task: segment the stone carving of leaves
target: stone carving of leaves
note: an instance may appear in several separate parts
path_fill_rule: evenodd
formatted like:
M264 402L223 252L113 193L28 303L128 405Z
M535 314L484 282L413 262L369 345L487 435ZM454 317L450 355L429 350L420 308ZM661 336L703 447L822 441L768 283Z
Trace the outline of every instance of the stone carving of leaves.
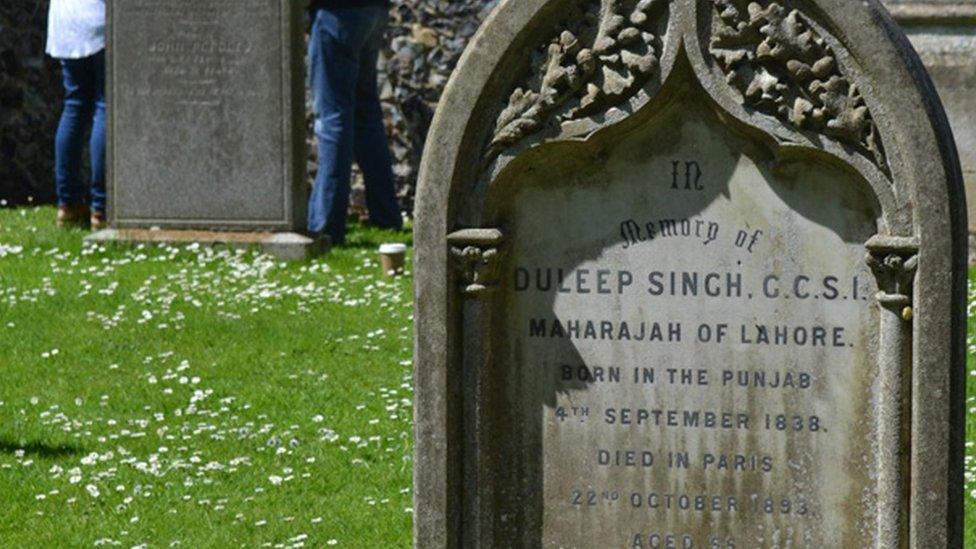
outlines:
M490 147L492 155L543 129L552 119L559 122L581 118L600 112L625 101L658 72L661 42L654 32L654 15L668 0L578 0L584 14L574 28L561 30L539 51L533 55L531 77L528 83L515 89L509 98L507 105L498 118Z
M716 17L711 40L711 52L726 74L728 82L742 93L747 106L785 122L800 130L817 132L854 148L867 157L884 172L888 172L887 160L876 125L856 84L842 73L833 50L798 10L786 7L782 1L712 0Z

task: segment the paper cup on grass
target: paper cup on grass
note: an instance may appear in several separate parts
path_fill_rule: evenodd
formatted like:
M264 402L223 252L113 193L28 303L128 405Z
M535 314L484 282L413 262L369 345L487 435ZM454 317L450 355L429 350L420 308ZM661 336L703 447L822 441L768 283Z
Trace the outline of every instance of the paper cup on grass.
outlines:
M379 252L383 272L389 276L397 276L404 272L405 257L407 249L406 244L394 243L380 245Z

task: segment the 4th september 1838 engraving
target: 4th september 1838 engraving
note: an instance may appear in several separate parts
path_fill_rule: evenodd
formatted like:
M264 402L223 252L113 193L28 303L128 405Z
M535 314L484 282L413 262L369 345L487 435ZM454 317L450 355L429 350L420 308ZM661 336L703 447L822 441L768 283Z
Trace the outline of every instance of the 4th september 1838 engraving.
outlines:
M416 547L597 547L729 549L759 547L955 547L961 538L960 433L965 217L955 152L943 118L924 75L878 3L831 0L509 0L489 18L463 60L434 123L418 197Z
M110 144L110 187L114 227L159 227L179 229L238 229L291 230L300 226L304 202L302 184L304 142L300 133L303 127L302 72L298 46L297 9L291 2L279 0L120 0L109 2L111 135Z

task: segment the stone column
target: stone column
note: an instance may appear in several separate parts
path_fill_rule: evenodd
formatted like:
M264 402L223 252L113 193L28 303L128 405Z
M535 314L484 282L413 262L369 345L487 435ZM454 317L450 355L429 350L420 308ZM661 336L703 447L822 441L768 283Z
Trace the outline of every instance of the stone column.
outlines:
M468 337L462 341L462 353L461 392L464 398L461 410L463 428L477 435L462 437L463 469L462 473L463 511L467 519L462 527L461 546L475 548L485 546L480 540L489 539L493 520L491 502L493 495L495 465L490 454L492 430L491 412L492 374L488 338ZM499 285L499 269L502 256L501 246L504 240L503 234L498 229L464 229L448 235L448 242L456 271L458 290L463 296L462 310L463 334L488 334L491 314L489 299Z
M914 238L875 236L866 244L869 251L867 263L876 277L879 290L875 296L881 309L881 325L878 355L880 370L879 421L878 432L879 447L877 460L879 509L885 509L877 518L879 549L897 548L907 546L908 507L903 503L908 500L908 479L906 474L909 469L911 386L911 368L914 279L918 264L918 245Z

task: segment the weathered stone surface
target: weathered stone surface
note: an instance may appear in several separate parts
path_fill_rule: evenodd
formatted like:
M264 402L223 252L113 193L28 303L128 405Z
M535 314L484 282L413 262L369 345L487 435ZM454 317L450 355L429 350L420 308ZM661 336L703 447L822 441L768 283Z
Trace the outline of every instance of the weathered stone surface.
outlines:
M192 2L173 0L128 0L109 3L109 79L110 83L109 206L111 223L119 227L217 228L287 230L302 227L305 207L302 62L300 6L288 0L203 0Z
M510 0L501 4L472 42L444 96L427 145L416 208L416 371L415 547L955 547L961 544L966 214L958 161L948 126L922 67L878 2L764 0Z
M924 22L932 24L965 24L972 25L976 20L976 10L971 0L882 0L899 22L910 26Z
M970 239L971 263L976 262L976 194L976 92L976 0L925 1L886 0L886 4L904 30L923 61L935 84L948 116L958 148L969 201Z

